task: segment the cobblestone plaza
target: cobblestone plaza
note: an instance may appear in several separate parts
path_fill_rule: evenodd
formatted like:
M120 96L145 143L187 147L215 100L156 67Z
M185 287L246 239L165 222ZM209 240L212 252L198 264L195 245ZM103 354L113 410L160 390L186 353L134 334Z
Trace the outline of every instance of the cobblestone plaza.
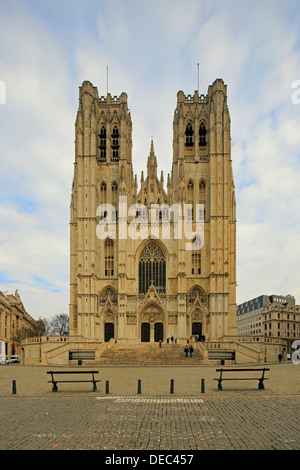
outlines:
M276 364L265 364L270 370L266 375L265 390L258 390L256 381L232 381L224 382L222 391L217 390L217 366L137 367L96 367L100 381L97 392L92 392L92 383L68 383L58 384L58 392L53 393L48 373L49 367L32 367L15 364L0 367L0 450L83 450L122 451L153 450L157 451L238 450L300 450L300 366L286 362ZM13 395L13 379L16 385L16 393ZM172 394L170 386L172 378L174 389ZM142 384L138 393L138 380ZM201 387L204 378L205 389ZM82 370L89 370L81 365ZM73 369L80 370L80 366Z

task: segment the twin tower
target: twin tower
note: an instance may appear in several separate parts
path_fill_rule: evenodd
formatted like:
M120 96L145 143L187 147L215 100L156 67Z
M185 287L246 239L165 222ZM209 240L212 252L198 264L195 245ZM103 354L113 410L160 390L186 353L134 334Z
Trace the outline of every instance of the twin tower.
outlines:
M85 80L79 90L79 106L76 120L75 161L70 214L70 334L91 341L103 342L112 339L127 342L155 342L172 337L185 341L192 337L213 341L236 335L236 207L231 157L230 118L227 103L227 88L222 79L217 79L209 88L206 96L195 91L193 96L178 92L173 124L173 163L165 185L163 174L157 176L157 161L152 141L146 169L142 172L139 188L132 164L132 123L125 92L115 98L109 94L99 97L97 88ZM201 235L197 235L198 212L201 216ZM192 235L184 230L186 219L190 224Z

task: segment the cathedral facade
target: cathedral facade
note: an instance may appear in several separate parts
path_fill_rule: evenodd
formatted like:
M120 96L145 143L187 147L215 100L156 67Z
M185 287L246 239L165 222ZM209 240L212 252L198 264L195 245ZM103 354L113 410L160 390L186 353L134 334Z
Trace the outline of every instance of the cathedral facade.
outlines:
M125 92L118 97L99 96L97 88L87 81L83 82L79 92L79 105L75 127L75 159L70 214L70 335L97 341L108 341L112 338L135 342L153 342L173 337L185 340L193 336L213 341L236 334L236 227L235 194L231 160L230 120L227 102L227 88L222 79L217 79L208 89L207 95L187 95L178 91L173 123L173 163L165 184L163 173L157 175L157 162L153 141L151 141L146 170L142 172L139 188L132 164L132 123Z

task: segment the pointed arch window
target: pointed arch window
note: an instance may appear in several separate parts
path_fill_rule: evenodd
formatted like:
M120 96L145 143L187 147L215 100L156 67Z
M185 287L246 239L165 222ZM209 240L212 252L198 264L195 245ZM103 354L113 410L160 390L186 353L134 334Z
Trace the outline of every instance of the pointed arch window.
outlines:
M204 123L201 123L199 129L199 145L203 147L207 145L206 136L207 132L206 127Z
M203 214L204 220L206 217L206 184L204 180L201 180L199 184L199 204L203 204Z
M192 125L189 121L186 127L185 136L186 134L186 140L185 145L188 146L193 146L193 135L194 133Z
M117 207L118 201L118 186L116 182L113 182L112 185L112 204L116 207Z
M107 287L99 296L98 300L100 305L104 305L107 301L109 299L113 306L117 306L118 302L118 297L117 293L113 288L109 287Z
M102 182L100 186L100 204L106 204L107 202L107 187L105 182Z
M200 301L202 303L206 305L207 305L207 296L203 290L200 286L194 286L189 292L187 298L187 302L189 306L194 304L195 300L198 298Z
M113 127L112 136L111 134L112 140L112 146L111 144L112 151L112 155L111 160L114 162L118 162L119 160L119 133L118 128L116 125Z
M201 273L201 242L200 238L197 236L193 239L194 249L191 255L191 274L195 276L199 276Z
M187 186L187 204L192 206L193 207L188 207L187 211L187 215L189 220L193 220L194 214L193 206L194 202L194 184L192 180L189 180Z
M118 216L118 186L116 182L113 182L112 185L112 204L114 207L116 211L116 220Z
M105 126L102 126L100 131L99 138L100 146L99 144L100 154L99 161L101 162L105 162L106 160L106 130Z
M106 239L105 244L105 277L112 277L114 274L114 245L113 240L109 239Z
M153 284L157 291L161 293L165 293L166 289L166 263L164 255L161 249L157 243L152 239L145 247L142 252L140 256L139 263L139 293L146 294L150 286Z

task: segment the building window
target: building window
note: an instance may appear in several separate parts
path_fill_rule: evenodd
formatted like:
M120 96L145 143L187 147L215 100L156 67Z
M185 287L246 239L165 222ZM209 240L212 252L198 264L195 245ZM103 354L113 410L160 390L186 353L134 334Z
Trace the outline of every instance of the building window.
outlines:
M187 296L187 305L190 306L194 304L197 298L198 298L201 303L202 304L206 305L207 303L207 297L203 289L198 286L194 286L189 292Z
M111 136L112 138L112 146L111 144L112 151L112 155L111 160L114 162L118 162L119 160L119 132L117 126L114 126L113 131Z
M107 187L105 182L102 182L100 186L100 204L106 204L107 200Z
M193 131L192 124L189 122L186 127L185 136L186 134L186 141L185 145L188 146L193 146Z
M113 182L112 185L112 203L116 209L118 202L118 186L116 182Z
M199 145L203 147L206 146L207 143L206 138L207 131L205 126L204 123L202 123L200 124L199 133Z
M204 180L201 180L199 184L199 203L202 204L203 204L203 217L205 220L206 214L206 184Z
M101 162L105 162L106 160L106 130L104 126L102 126L99 136L100 142L99 148L100 150L100 154L99 161Z
M201 273L201 253L199 252L192 254L192 275L200 275Z
M159 293L165 293L166 287L166 264L164 255L160 247L155 241L151 240L144 248L140 256L139 263L139 293L143 294L147 293L147 292L152 283Z
M114 274L114 245L113 240L109 239L108 238L105 242L105 277L112 277Z

